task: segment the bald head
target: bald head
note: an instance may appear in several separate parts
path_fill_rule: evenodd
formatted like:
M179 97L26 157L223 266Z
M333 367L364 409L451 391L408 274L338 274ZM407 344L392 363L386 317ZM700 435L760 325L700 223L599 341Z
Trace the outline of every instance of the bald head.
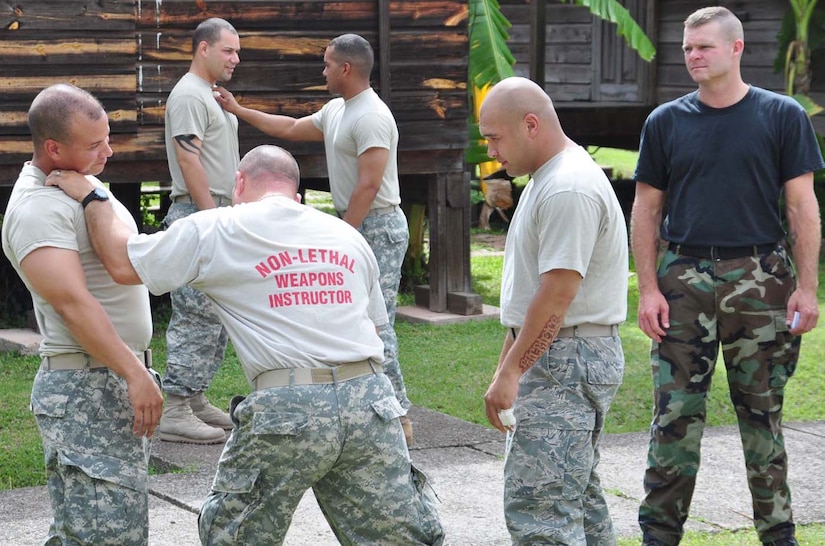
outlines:
M558 119L551 100L541 87L529 79L520 77L509 77L496 84L487 95L481 108L481 117L486 111L493 112L504 121L518 123L528 114L532 113L537 117L558 126Z
M242 173L248 184L261 187L275 184L289 187L292 192L298 192L300 175L298 164L292 155L282 148L272 145L261 145L249 151L240 162L238 171Z
M569 145L575 145L563 132L551 100L544 90L529 79L518 77L511 77L501 81L489 91L480 109L479 126L482 135L487 139L488 155L501 163L509 175L518 176L531 173Z
M281 195L300 201L298 191L300 175L297 163L292 155L282 148L272 145L261 145L251 150L241 159L236 176L235 186L233 192L233 204L253 202L268 196Z

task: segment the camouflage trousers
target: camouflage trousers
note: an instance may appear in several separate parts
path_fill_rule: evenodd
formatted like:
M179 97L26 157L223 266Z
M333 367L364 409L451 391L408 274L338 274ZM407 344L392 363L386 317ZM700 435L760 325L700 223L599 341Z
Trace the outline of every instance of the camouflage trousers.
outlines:
M293 514L306 490L312 488L318 503L337 538L344 545L380 544L385 545L443 544L443 532L425 476L412 466L399 419L403 412L384 374L371 374L335 384L269 388L254 392L232 409L235 426L221 456L210 494L205 501L199 516L200 537L204 545L276 546L282 544Z
M378 263L380 274L380 284L385 302L389 323L381 327L379 334L384 345L384 360L383 367L395 390L398 399L403 408L410 409L411 403L408 398L398 357L398 342L394 326L402 266L409 242L409 234L407 220L399 206L394 213L366 217L359 230L373 251Z
M164 393L188 397L206 391L224 358L228 340L228 335L210 301L201 291L188 286L183 286L170 293L172 310L166 335L167 343L167 365L163 379ZM197 205L186 203L173 203L163 222L165 227L169 227L175 221L198 211Z
M504 469L504 501L505 519L514 544L536 544L610 546L616 545L615 533L596 469L600 458L599 441L609 407L620 385L624 368L624 358L620 339L616 337L581 338L557 338L521 380L515 405L516 427Z
M132 434L134 415L129 399L125 380L107 369L64 371L48 371L41 368L36 375L32 389L31 404L41 436L45 457L47 483L53 514L46 546L87 545L136 546L148 544L148 466L150 446L147 440Z
M760 256L718 261L677 255L668 250L659 267L659 287L669 303L670 327L662 343L652 343L651 358L654 388L654 412L644 485L646 494L639 511L639 522L644 533L668 545L679 544L689 509L700 463L700 444L706 420L706 404L720 344L726 368L731 400L738 420L757 533L763 542L791 536L794 532L787 475L787 456L781 424L785 384L795 371L801 337L791 335L785 323L787 301L796 284L787 251L779 246L776 251Z

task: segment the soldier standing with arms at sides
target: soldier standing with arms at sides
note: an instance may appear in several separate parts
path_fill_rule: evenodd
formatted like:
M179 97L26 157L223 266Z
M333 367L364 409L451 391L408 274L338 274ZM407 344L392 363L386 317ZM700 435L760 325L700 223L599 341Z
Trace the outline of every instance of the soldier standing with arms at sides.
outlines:
M199 24L192 37L193 57L189 71L180 79L171 92L166 104L165 123L166 148L172 181L171 206L163 224L168 228L176 221L197 211L231 205L232 184L239 160L238 127L237 117L223 110L214 100L215 82L230 80L239 61L240 42L237 31L224 19L210 18ZM213 444L225 441L225 431L233 427L227 414L210 404L204 394L224 358L228 337L209 300L197 290L188 285L171 292L172 312L167 331L167 366L163 383L167 399L158 433L162 440L187 443Z
M763 545L796 546L787 473L788 461L781 424L785 385L796 368L802 334L814 328L818 320L817 284L820 225L818 205L813 189L813 172L824 166L809 117L794 99L745 84L739 70L745 43L742 22L725 7L707 7L694 12L685 21L683 48L686 67L699 90L655 108L643 128L632 219L632 241L640 291L638 325L652 340L651 356L654 390L654 411L644 484L646 493L638 514L645 546L675 546L681 540L700 463L700 445L706 418L706 401L721 343L731 400L739 423L756 530ZM796 271L785 245L779 201L783 192L789 232L787 236ZM660 237L669 244L657 267Z
M144 546L148 541L148 481L149 443L161 414L163 399L152 370L148 347L153 329L148 294L144 286L121 286L112 279L95 252L86 227L84 208L96 201L112 201L107 206L119 218L126 233L138 233L132 215L112 197L97 178L113 153L109 143L109 122L102 105L89 93L71 85L59 84L42 90L32 103L27 116L34 146L32 161L25 164L10 196L2 227L2 244L5 254L30 291L39 330L44 335L39 350L43 360L32 385L31 404L43 443L47 482L53 517L46 543L92 546ZM68 171L79 173L85 189L81 205L55 188L44 185L47 179L58 182Z
M624 355L617 325L626 319L628 263L627 233L624 216L609 180L587 151L565 136L550 98L541 87L526 78L510 77L495 85L481 106L479 127L488 144L488 154L499 161L510 176L531 175L511 222L506 242L501 288L501 323L508 328L495 375L485 397L487 417L494 428L506 430L498 413L513 408L516 422L504 469L504 517L514 544L616 545L616 538L596 468L599 461L599 442L607 412L620 385L624 367Z
M374 61L373 49L365 39L355 34L346 34L331 40L324 54L324 73L329 93L341 96L333 99L315 114L298 119L280 115L271 115L240 106L229 91L221 88L216 100L226 109L270 136L295 141L324 141L330 186L334 204L341 218L361 232L374 252L381 271L381 281L389 322L380 332L385 352L384 368L394 387L399 402L406 411L411 407L406 391L398 358L398 344L394 325L401 270L409 239L407 220L400 207L400 194L397 161L398 130L391 111L370 86L370 76ZM413 438L412 424L406 414L401 421L409 444Z

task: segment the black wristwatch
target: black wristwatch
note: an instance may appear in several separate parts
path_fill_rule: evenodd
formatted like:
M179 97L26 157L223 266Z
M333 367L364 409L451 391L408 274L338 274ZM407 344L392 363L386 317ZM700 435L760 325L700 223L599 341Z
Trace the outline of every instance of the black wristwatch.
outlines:
M109 195L105 190L96 187L82 200L81 205L85 209L87 205L93 201L105 201L109 200Z

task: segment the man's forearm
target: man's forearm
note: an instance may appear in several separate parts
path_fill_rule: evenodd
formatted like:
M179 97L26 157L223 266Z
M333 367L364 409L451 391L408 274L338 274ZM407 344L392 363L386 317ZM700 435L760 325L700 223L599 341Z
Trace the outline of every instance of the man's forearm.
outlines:
M658 287L658 282L656 272L656 265L658 253L659 238L657 234L657 230L649 222L647 226L641 226L639 222L634 222L632 229L631 243L634 259L639 289L642 293Z
M654 289L658 290L658 283L656 271L659 243L659 227L661 220L661 208L652 208L637 201L633 207L631 225L631 244L636 270L638 284L640 292L646 292Z
M270 114L240 106L236 112L237 117L261 131L269 136L290 140L289 131L295 122L295 118L287 116L274 114Z
M199 210L205 210L215 208L216 204L211 194L207 176L198 155L197 157L188 157L178 162L188 191L193 203L195 203Z
M816 292L818 285L818 267L821 242L821 223L817 201L813 199L803 203L795 209L789 209L788 219L790 230L790 238L792 254L797 268L799 288L807 291Z
M554 270L542 275L542 281L527 310L524 321L517 337L502 360L501 369L518 370L521 375L529 370L548 349L556 338L561 327L569 306L577 294L582 278L578 272L570 270Z

